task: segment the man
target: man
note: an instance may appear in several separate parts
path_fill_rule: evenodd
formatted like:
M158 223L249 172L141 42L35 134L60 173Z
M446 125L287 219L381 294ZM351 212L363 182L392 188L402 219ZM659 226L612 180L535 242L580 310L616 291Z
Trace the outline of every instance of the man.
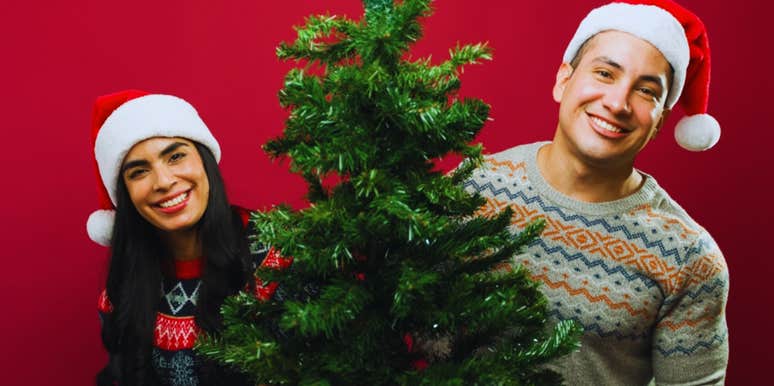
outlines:
M728 337L724 311L728 293L728 272L723 256L712 238L648 175L633 168L635 158L660 129L678 99L688 114L694 114L678 124L676 137L682 146L695 151L712 147L719 137L719 125L706 112L709 72L709 50L703 26L696 16L670 1L648 1L652 5L613 3L594 10L584 19L568 47L556 76L553 95L560 108L554 141L520 146L487 157L487 161L466 184L466 189L487 197L484 214L497 212L508 206L514 209L513 227L516 231L535 219L545 218L547 226L540 239L514 259L542 284L553 319L576 319L585 329L580 350L551 365L572 385L712 384L723 384L728 356Z

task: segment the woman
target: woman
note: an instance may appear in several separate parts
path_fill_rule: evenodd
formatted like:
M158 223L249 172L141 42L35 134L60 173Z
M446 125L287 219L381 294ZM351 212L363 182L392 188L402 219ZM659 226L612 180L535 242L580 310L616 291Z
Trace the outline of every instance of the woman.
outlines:
M87 223L89 235L96 242L111 247L106 285L99 302L103 343L109 354L108 364L97 375L98 385L237 385L250 383L235 372L204 360L191 351L199 332L215 333L222 327L218 309L226 297L255 284L251 280L256 261L262 261L266 251L251 257L246 236L246 211L232 208L228 202L218 166L220 147L194 108L184 100L170 95L149 94L134 89L97 98L93 115L92 136L99 177L101 210L94 212ZM269 258L277 257L271 252Z

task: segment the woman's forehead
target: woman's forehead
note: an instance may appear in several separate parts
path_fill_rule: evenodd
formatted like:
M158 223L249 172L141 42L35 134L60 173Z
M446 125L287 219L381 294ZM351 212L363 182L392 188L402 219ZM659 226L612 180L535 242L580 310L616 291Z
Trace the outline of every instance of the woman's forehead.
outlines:
M193 142L188 139L181 137L152 137L139 142L132 146L124 158L124 162L133 158L140 156L143 158L150 156L159 156L164 150L173 145L179 143L184 145L193 147L194 146Z

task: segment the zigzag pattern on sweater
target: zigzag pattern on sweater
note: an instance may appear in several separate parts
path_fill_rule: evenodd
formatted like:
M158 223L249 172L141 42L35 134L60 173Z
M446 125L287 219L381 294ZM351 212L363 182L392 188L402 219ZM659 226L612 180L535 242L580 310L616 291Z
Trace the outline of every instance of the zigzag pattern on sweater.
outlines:
M610 267L605 261L598 259L591 260L584 254L580 252L571 253L561 246L550 246L541 238L535 240L533 245L537 246L548 255L554 256L561 255L565 261L570 262L577 260L583 262L586 267L590 269L600 267L610 276L619 274L625 278L630 282L639 281L647 288L657 287L659 283L638 272L631 272L622 266ZM708 283L704 282L695 290L685 290L684 295L693 299L700 297L703 293L712 294L723 289L725 285L725 280L720 278L716 278ZM665 306L680 299L669 298L664 301ZM536 253L535 257L539 257Z
M584 323L580 318L573 316L566 316L556 309L552 309L546 314L560 320L573 320L582 326L585 333L594 333L594 334L604 338L609 338L611 337L620 340L641 341L649 338L650 334L645 332L637 334L623 334L619 331L614 329L610 330L606 330L598 323Z
M633 341L644 340L650 338L650 333L630 334L623 334L616 330L606 330L598 323L584 323L580 318L573 316L566 316L556 309L552 309L546 314L559 320L573 320L582 326L585 333L593 333L603 338L615 338L619 340L628 340ZM657 343L655 347L663 356L667 357L678 353L686 355L690 355L703 348L707 349L712 347L725 341L727 334L715 334L711 339L700 341L689 347L679 345L675 347L667 349Z
M166 315L161 313L157 313L156 323L154 331L154 346L165 350L174 351L193 348L199 333L201 329L196 324L193 316L177 317Z
M694 290L687 290L683 293L686 297L690 297L692 299L696 299L703 296L703 294L716 294L719 290L723 290L726 285L725 279L717 278L708 284L702 284L698 289ZM670 305L673 303L681 301L681 299L674 299L670 298L665 300L663 304L666 306Z
M519 198L526 204L537 204L546 213L556 213L564 222L571 222L578 221L588 228L596 226L602 226L606 232L611 234L622 233L630 240L640 240L646 248L657 248L661 257L673 257L678 265L683 265L688 256L681 257L681 253L677 248L666 248L661 240L650 240L645 232L640 232L632 233L627 227L620 225L612 225L603 218L593 219L591 220L583 216L575 214L567 214L562 208L555 206L546 204L542 198L536 195L529 197L521 191L513 193L507 188L495 188L494 184L490 182L480 185L476 181L471 179L465 182L463 187L469 187L480 193L487 190L495 197L503 195L511 200Z
M690 355L693 354L700 349L711 349L723 343L727 338L727 334L716 334L708 340L702 340L689 347L681 345L667 349L660 344L656 343L655 348L659 353L665 357L668 357L678 353L686 355Z
M659 286L657 282L639 272L631 272L620 265L613 267L609 266L604 260L598 259L591 260L584 254L580 252L571 253L561 246L550 246L542 239L537 239L534 244L538 246L549 255L553 255L560 254L566 261L571 262L577 260L581 261L590 269L598 267L603 269L609 276L613 276L619 274L631 282L636 281L640 281L648 288Z
M641 248L627 240L617 240L608 235L597 232L593 233L587 229L564 223L542 214L539 210L534 210L515 204L499 201L495 198L487 197L488 206L483 207L479 214L491 215L507 206L511 207L514 211L513 225L522 228L528 223L538 219L546 220L546 228L541 236L554 242L558 242L567 247L595 254L629 266L637 270L650 273L653 278L658 281L662 291L670 292L678 285L674 281L678 272L677 267L672 266ZM572 237L580 231L580 236L577 243Z
M479 214L490 215L509 205L514 211L513 225L522 228L529 222L543 218L547 223L543 236L554 241L559 241L566 246L601 255L623 263L641 271L646 272L656 280L665 294L671 294L684 285L706 280L724 269L725 263L721 256L702 255L686 267L671 265L659 255L653 254L649 248L656 248L662 251L667 250L661 241L650 241L638 234L632 234L636 238L639 238L648 244L644 249L628 239L614 239L612 234L591 230L560 221L566 218L583 218L582 224L597 223L609 230L615 228L602 219L595 221L590 221L579 215L566 216L561 210L554 211L563 219L555 219L541 213L537 210L498 200L492 197L486 197L488 204L481 209ZM633 211L651 211L647 206L640 206ZM542 199L536 200L544 208L551 208L542 204ZM677 253L677 248L668 250ZM625 230L624 234L631 234ZM684 234L689 232L683 229Z
M685 328L693 328L699 326L703 324L714 322L718 317L718 315L712 315L707 308L707 315L699 318L693 319L688 319L677 322L674 322L668 319L661 322L658 325L659 328L667 328L673 331L676 331Z
M615 310L625 310L630 315L634 317L638 316L645 317L649 315L649 308L640 308L636 307L629 302L623 301L615 301L605 294L594 294L584 287L574 287L566 281L562 280L553 281L546 275L541 274L537 275L532 274L531 277L533 280L542 282L543 284L552 289L561 289L571 296L581 296L591 303L601 303L606 305L608 309Z

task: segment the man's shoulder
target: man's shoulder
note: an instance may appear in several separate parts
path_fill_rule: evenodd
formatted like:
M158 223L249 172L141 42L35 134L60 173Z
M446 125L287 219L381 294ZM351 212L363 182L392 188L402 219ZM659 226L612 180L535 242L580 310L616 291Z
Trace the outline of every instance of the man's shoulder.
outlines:
M515 146L499 152L484 155L484 162L475 173L480 177L484 177L484 175L492 173L499 176L517 177L518 176L526 178L527 163L534 162L534 158L538 148L546 142L537 142Z
M651 203L647 205L652 213L652 215L661 216L673 223L680 224L684 227L696 233L703 232L707 232L705 228L700 225L665 189L657 185L653 177L647 177L653 180L653 184L656 185L656 199Z
M533 143L518 145L499 152L484 155L485 160L488 164L495 163L518 163L526 161L535 153L537 148L547 143L548 142L535 142Z
M652 182L656 190L655 199L648 203L643 204L630 211L630 215L643 219L645 223L653 227L652 231L664 234L679 249L686 248L702 255L711 254L717 254L722 260L722 254L717 244L708 231L696 220L673 198L653 180Z

